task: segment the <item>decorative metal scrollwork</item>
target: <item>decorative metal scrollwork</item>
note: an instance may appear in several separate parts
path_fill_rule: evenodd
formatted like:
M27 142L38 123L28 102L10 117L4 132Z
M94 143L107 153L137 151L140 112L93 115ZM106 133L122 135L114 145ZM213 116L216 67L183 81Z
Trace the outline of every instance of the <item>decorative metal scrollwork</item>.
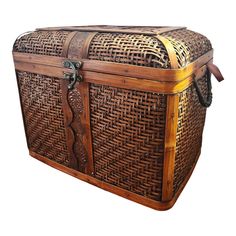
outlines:
M77 81L80 82L83 80L82 76L78 74L78 69L81 68L82 64L83 63L79 61L77 62L73 62L69 60L67 60L63 62L64 67L70 69L72 69L72 73L65 72L64 75L64 79L67 79L71 82L68 85L68 89L71 90L73 89L75 84L76 84Z

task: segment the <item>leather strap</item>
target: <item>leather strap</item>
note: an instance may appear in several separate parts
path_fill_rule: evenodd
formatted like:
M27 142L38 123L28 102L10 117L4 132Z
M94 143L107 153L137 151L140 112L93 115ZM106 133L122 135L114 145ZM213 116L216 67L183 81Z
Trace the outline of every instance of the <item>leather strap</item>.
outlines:
M209 63L207 63L207 67L210 73L212 73L218 81L219 82L223 81L224 79L224 78L218 67L211 62Z

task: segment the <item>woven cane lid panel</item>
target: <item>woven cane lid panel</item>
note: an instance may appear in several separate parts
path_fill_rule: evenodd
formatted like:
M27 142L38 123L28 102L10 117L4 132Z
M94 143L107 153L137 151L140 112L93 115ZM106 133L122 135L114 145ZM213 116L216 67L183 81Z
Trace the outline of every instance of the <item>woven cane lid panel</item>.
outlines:
M44 55L57 56L61 56L63 48L64 43L67 37L70 32L66 31L45 31L37 32L38 31L24 35L17 39L14 45L14 51L26 53L39 54Z
M14 51L28 53L56 56L61 56L64 44L71 31L97 32L92 40L91 40L88 52L87 59L112 62L142 66L166 69L170 68L170 62L167 50L161 41L156 36L159 34L169 40L173 46L176 53L179 68L184 67L212 49L211 43L205 36L186 29L187 28L161 27L108 26L82 26L78 27L68 27L46 28L25 35L16 40L14 47ZM82 47L79 43L77 47Z
M130 64L141 66L161 68L170 68L170 64L168 54L163 44L157 39L153 37L143 35L133 34L102 33L98 33L93 39L90 44L88 58L94 60L106 61L119 63Z
M204 36L198 33L185 29L181 29L177 30L163 33L162 36L165 36L172 44L175 50L177 56L178 62L179 67L183 67L192 62L212 49L212 46L209 40Z

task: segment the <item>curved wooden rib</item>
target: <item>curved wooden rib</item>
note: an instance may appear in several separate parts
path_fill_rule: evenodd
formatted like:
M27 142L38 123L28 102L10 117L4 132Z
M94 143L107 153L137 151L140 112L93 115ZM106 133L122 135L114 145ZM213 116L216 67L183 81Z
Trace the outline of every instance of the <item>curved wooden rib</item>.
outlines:
M178 62L177 58L176 53L173 46L170 41L166 38L160 35L157 35L156 38L160 41L162 42L166 49L168 54L171 66L171 69L178 69Z

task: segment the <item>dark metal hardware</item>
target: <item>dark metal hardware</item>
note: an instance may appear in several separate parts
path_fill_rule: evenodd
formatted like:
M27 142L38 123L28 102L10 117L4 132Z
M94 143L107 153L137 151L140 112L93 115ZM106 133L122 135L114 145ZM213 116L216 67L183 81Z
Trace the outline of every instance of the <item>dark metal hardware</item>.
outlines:
M73 62L69 60L67 60L63 62L64 67L70 69L72 69L72 73L65 72L64 75L64 79L68 79L70 81L68 85L68 89L70 90L74 88L74 86L78 80L78 82L84 81L83 80L82 76L78 74L78 69L82 66L82 62L78 61L79 62Z

